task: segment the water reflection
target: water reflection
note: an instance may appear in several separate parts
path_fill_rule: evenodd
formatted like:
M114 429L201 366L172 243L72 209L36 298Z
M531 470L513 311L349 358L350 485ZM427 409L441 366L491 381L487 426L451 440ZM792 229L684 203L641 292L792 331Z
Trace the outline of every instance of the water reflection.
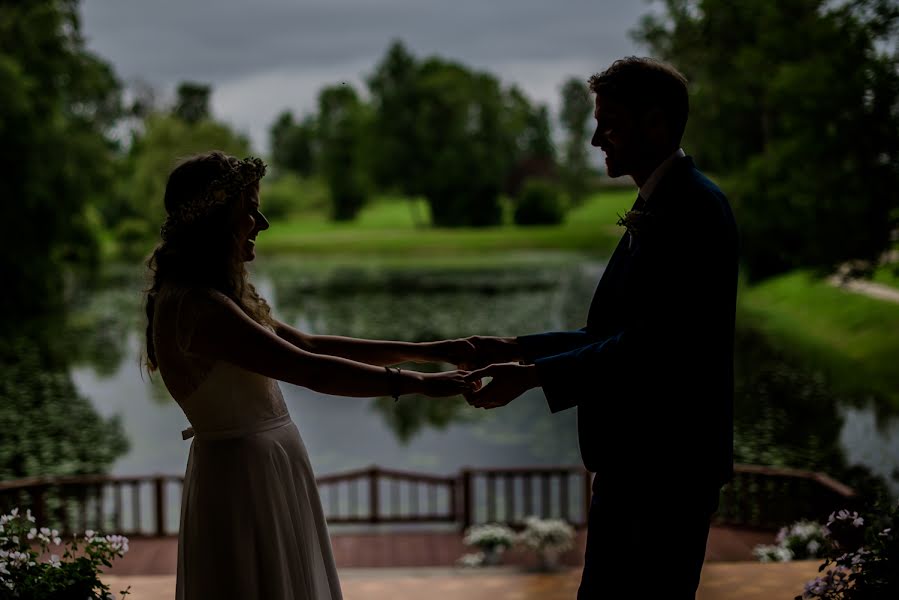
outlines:
M94 474L106 471L116 459L128 451L129 445L119 417L98 415L90 399L79 392L68 370L69 356L57 338L58 324L46 323L44 327L29 334L4 337L0 350L0 474L0 480L46 475Z

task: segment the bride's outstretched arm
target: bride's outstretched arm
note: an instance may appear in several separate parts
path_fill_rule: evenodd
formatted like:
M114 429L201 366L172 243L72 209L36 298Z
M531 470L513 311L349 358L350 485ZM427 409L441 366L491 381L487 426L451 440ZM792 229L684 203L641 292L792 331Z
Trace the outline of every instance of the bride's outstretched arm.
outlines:
M428 374L405 370L399 372L344 358L309 352L279 337L253 320L229 298L215 292L193 294L189 301L190 331L186 351L213 359L229 362L247 370L327 394L360 397L383 396L417 393L433 396L452 396L471 390L473 385L464 381L465 372L453 371Z
M283 323L276 322L275 333L281 338L298 348L313 353L340 357L373 365L391 365L407 362L444 362L454 364L467 363L474 350L474 346L468 339L459 339L428 342L411 342L363 339L349 337L326 335L312 335L300 331Z

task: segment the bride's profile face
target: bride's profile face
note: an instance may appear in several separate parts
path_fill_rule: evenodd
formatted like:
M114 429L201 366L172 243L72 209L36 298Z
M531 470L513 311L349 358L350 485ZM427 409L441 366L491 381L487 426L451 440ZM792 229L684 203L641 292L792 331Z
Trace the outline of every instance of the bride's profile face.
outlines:
M238 244L244 262L252 261L255 257L255 242L259 232L269 228L269 223L265 216L260 212L259 185L253 187L245 197L239 212L237 220Z

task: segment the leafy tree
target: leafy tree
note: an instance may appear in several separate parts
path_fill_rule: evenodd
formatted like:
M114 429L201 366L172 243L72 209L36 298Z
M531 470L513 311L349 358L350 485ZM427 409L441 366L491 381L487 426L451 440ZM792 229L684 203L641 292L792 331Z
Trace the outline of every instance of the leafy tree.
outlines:
M181 82L177 89L177 100L173 111L175 116L189 124L195 124L211 117L210 101L211 91L211 86L193 82Z
M556 175L556 160L548 109L545 105L533 106L525 95L514 85L505 94L505 123L510 139L514 141L512 151L512 159L506 182L506 192L514 197L519 195L526 179L533 178L553 179Z
M113 175L112 165L116 146L108 134L121 112L119 84L110 66L86 50L81 33L76 1L66 0L38 2L5 2L0 5L0 140L0 160L6 167L0 180L0 220L7 225L0 247L0 268L5 284L0 299L0 332L61 305L64 290L63 273L73 265L95 265L99 259L97 237L89 206L102 197Z
M894 44L899 19L899 6L891 0L732 2L724 0L664 0L665 14L646 17L634 35L660 57L678 66L692 83L692 109L686 140L701 166L726 178L742 231L744 256L750 276L756 279L801 266L828 270L847 259L875 259L888 245L897 205L895 192L899 179L899 62Z
M373 154L372 174L378 186L397 189L410 196L418 193L417 184L422 178L417 170L420 166L418 154L421 150L420 131L417 119L421 111L422 98L418 85L420 65L400 41L394 41L383 58L367 81L372 103L372 135L377 141L377 152Z
M348 85L335 85L322 90L319 95L318 133L320 144L320 162L321 172L328 184L332 199L332 217L341 222L354 219L365 203L368 193L361 141L365 137L368 119L365 110L354 89Z
M371 125L371 147L367 153L371 160L370 170L374 183L383 189L393 189L407 196L413 221L418 226L422 226L424 220L418 213L418 183L423 178L419 170L422 166L418 153L422 147L417 119L420 113L421 99L418 86L419 63L398 39L392 43L384 57L367 81L371 99L372 120Z
M502 215L499 198L508 168L512 143L504 126L503 97L498 81L489 74L472 72L461 65L432 57L421 65L417 87L421 98L417 119L418 133L415 140L420 145L414 159L416 165L410 169L410 176L418 176L413 189L426 198L431 211L432 222L439 226L483 226L499 224Z
M590 173L587 145L591 135L590 128L590 119L593 113L593 107L585 81L575 78L568 78L561 87L561 96L560 120L565 133L564 149L562 160L562 177L564 188L572 203L576 204L582 201L587 191Z
M472 71L463 65L434 57L418 62L400 42L394 42L368 82L372 100L372 148L374 178L379 185L395 188L411 197L424 196L430 208L432 223L439 226L483 226L499 224L502 217L499 195L505 190L514 189L523 177L516 170L525 171L529 168L543 174L551 173L554 154L550 138L547 111L542 107L533 108L519 89L503 90L496 78L487 73ZM539 170L532 164L541 162Z
M514 222L519 225L552 225L561 223L564 218L564 210L558 189L553 183L538 179L530 179L525 182L514 212Z
M135 137L128 160L131 176L127 183L127 193L133 216L145 224L148 238L154 239L165 215L163 199L168 175L179 159L201 152L216 149L242 158L250 153L249 141L226 125L209 119L192 123L170 115L156 114L148 117L145 121L143 133ZM134 220L122 225L133 236Z
M284 111L277 118L270 128L272 164L279 169L307 177L313 173L315 166L316 125L313 116L307 116L300 122L295 122L293 115L290 111Z

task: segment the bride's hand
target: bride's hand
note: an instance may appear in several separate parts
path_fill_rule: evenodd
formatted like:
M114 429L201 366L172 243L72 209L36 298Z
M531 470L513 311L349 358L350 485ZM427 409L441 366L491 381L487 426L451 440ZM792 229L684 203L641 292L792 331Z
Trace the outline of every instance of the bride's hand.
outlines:
M437 362L442 362L459 366L473 364L476 353L476 348L472 341L468 338L457 338L424 343L426 350L425 357L428 361Z
M453 396L462 394L477 390L480 386L480 381L466 381L466 377L469 372L457 370L455 371L449 371L433 373L421 373L421 388L420 393L433 397L442 397Z

